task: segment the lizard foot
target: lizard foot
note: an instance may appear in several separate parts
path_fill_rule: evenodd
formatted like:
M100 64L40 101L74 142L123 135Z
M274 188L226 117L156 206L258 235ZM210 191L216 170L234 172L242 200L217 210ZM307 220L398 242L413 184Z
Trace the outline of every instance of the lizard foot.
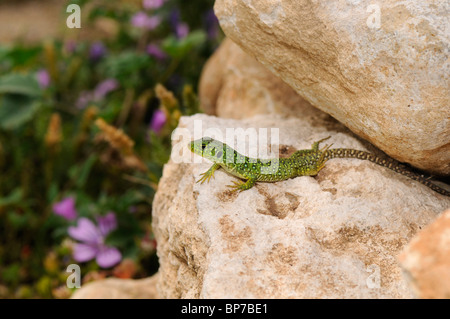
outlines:
M198 183L199 181L202 185L205 181L209 182L212 176L213 177L216 170L221 166L217 164L215 164L211 166L209 170L205 172L200 174L200 176L202 176L199 180L195 181Z
M249 179L245 182L241 181L232 181L233 185L227 185L228 188L229 186L232 190L230 191L234 192L238 191L239 192L250 189L255 184L255 180L253 179Z

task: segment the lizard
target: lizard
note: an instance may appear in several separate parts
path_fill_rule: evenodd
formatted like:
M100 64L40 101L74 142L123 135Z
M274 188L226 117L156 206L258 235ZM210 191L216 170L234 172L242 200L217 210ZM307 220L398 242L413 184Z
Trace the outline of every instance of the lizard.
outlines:
M213 162L213 165L205 172L201 174L201 178L196 182L209 182L214 175L215 171L221 168L230 174L245 181L232 181L233 185L227 185L234 192L247 190L253 187L256 182L277 182L300 176L315 176L325 165L328 160L335 158L353 158L370 161L376 164L390 169L400 174L419 182L437 192L446 196L450 196L450 192L431 182L430 179L414 172L399 162L391 158L386 158L380 157L368 152L349 148L335 148L331 149L332 144L326 145L321 150L319 147L321 143L329 139L331 135L312 144L311 149L305 149L297 151L287 158L261 159L254 159L241 154L226 144L209 137L204 137L200 139L190 142L189 147L192 152L205 158Z

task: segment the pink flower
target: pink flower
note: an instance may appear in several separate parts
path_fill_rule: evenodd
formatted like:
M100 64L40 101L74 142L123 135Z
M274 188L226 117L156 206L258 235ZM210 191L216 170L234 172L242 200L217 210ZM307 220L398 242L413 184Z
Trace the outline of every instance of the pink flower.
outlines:
M67 197L53 205L53 212L57 215L59 215L70 221L76 219L78 214L75 208L75 201L74 197Z
M115 79L113 78L109 78L99 83L96 87L94 91L93 96L94 100L99 100L103 99L106 95L112 91L116 90L119 86L119 82Z
M143 7L146 9L155 9L159 8L164 4L165 0L143 0Z
M180 39L185 38L189 33L189 26L185 23L179 23L176 27L176 36Z
M50 76L47 70L43 69L42 69L38 71L36 75L38 82L41 88L45 89L46 88L50 85L50 80L51 82Z
M166 117L165 113L161 110L156 110L153 115L150 125L150 129L156 133L160 133L158 132L162 129L166 122Z
M105 245L104 240L109 233L117 228L117 223L115 215L113 212L109 212L107 215L97 218L98 227L90 220L84 217L80 218L76 227L69 227L68 232L71 237L82 242L76 244L74 248L73 255L74 259L78 262L86 262L95 258L98 265L103 268L108 268L113 266L120 262L122 258L120 251L114 247Z
M153 16L151 17L146 14L146 13L141 11L137 13L133 16L131 20L131 24L136 27L144 29L151 30L155 29L161 22L161 18L157 16Z
M157 45L153 44L149 44L146 49L147 53L151 56L155 57L158 60L163 60L167 57L166 53L161 50Z

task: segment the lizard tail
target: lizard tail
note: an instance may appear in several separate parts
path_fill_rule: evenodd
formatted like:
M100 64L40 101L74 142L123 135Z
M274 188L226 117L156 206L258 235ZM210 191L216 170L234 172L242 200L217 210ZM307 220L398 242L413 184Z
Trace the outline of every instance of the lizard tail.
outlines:
M388 168L398 173L414 180L445 196L450 196L450 191L448 191L431 182L429 178L425 177L410 170L399 162L393 159L389 158L385 158L379 157L371 153L353 149L338 148L334 149L329 149L324 152L325 153L324 157L326 161L333 158L355 158L363 160L367 160L372 162L378 165Z

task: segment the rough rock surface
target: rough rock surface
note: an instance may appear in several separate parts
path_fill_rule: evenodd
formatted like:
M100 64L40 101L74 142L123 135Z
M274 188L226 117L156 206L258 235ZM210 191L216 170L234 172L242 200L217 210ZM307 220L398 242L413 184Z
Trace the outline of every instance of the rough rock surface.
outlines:
M448 92L450 85L448 56L450 39L447 2L436 0L428 1L416 0L401 2L393 0L363 1L257 0L216 0L215 11L221 26L226 35L294 89L310 103L331 115L358 135L369 141L396 159L437 174L450 174L450 96ZM380 14L379 27L376 13L378 9Z
M156 289L156 285L158 274L153 276L148 278L135 280L129 279L124 279L110 278L89 283L84 285L73 294L71 298L74 299L156 299L160 297Z
M413 238L399 258L402 266L405 271L406 277L413 288L416 295L422 298L441 298L450 299L450 209L444 212L431 224L421 231Z
M251 189L240 194L230 193L227 187L235 178L219 170L208 184L195 183L200 174L210 167L211 163L192 163L195 157L187 149L187 143L194 135L194 123L202 123L204 135L212 135L205 130L214 128L219 133L225 134L226 128L280 128L279 137L281 154L310 147L311 143L329 135L334 146L365 149L361 143L345 134L312 125L308 120L293 118L285 119L272 115L243 120L221 119L204 114L181 118L180 128L184 128L184 139L174 134L172 158L165 167L153 205L153 227L158 245L160 265L158 287L161 297L178 298L403 298L414 296L403 278L396 257L416 232L435 218L437 214L450 206L450 199L438 194L416 182L369 162L352 159L334 159L315 177L304 176L276 183L259 183ZM254 150L254 145L247 150L237 147L244 155Z

